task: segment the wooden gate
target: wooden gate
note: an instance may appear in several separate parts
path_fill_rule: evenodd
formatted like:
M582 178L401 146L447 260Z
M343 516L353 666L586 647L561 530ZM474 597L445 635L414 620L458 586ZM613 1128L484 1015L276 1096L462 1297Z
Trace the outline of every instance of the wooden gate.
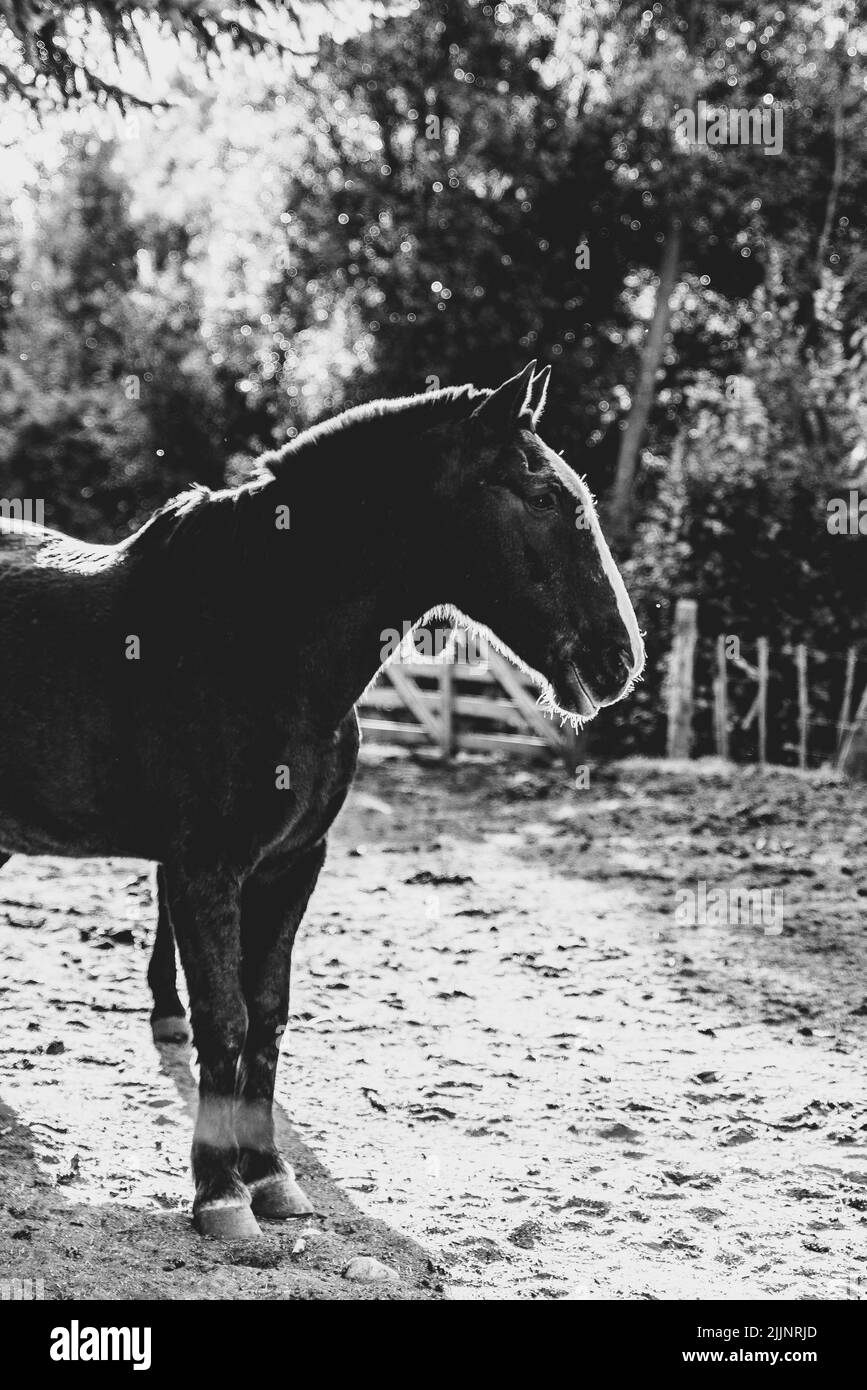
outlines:
M360 701L359 713L362 730L366 739L404 744L437 746L446 759L460 749L476 752L503 749L521 754L536 754L546 750L571 762L576 760L576 737L568 725L563 728L537 706L538 691L528 677L487 643L481 657L468 658L465 644L455 639L435 658L420 658L404 645Z

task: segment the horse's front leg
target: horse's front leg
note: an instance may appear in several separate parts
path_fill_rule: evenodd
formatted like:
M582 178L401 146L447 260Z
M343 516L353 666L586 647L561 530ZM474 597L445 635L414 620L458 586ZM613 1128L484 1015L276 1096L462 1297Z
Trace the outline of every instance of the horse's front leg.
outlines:
M250 1191L255 1213L277 1219L308 1214L314 1209L294 1178L292 1169L279 1153L275 1138L273 1120L273 1096L280 1045L288 1021L291 954L295 935L325 858L324 840L274 878L252 877L245 883L242 901L243 980L249 1023L242 1065L243 1082L236 1111L236 1127L240 1148L240 1172Z
M156 876L158 915L155 940L147 975L154 1003L151 1018L152 1034L155 1042L188 1042L190 1037L190 1029L177 989L175 940L169 908L164 868L158 864Z
M237 1168L239 1154L234 1123L234 1105L247 1026L247 1013L241 983L240 884L233 874L219 869L193 873L180 866L164 865L164 886L188 987L193 1034L200 1068L199 1103L192 1148L192 1166L195 1183L194 1222L201 1234L232 1238L255 1235L260 1232L251 1209L250 1196Z

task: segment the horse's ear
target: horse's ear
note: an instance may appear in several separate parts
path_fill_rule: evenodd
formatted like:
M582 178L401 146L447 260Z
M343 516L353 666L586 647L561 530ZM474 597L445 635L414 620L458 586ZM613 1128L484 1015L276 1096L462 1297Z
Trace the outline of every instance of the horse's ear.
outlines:
M548 365L533 377L530 386L528 403L532 418L534 432L545 407L552 366Z
M475 410L470 418L481 425L487 433L500 437L505 436L512 432L519 417L528 408L531 386L536 364L534 359L520 373L504 382Z

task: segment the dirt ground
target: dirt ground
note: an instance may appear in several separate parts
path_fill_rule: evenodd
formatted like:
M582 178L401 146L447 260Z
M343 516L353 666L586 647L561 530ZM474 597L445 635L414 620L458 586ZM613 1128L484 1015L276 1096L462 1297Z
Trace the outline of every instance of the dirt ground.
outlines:
M587 789L559 769L462 759L453 766L370 748L331 843L330 857L295 950L292 1029L278 1076L281 1136L317 1214L228 1247L199 1239L190 1229L188 1160L194 1087L188 1051L150 1043L145 971L154 925L151 868L140 864L13 859L0 877L0 1278L42 1278L46 1297L475 1299L860 1298L867 1296L867 1110L863 1086L867 1019L867 790L814 774L630 761L591 770ZM782 890L783 921L689 925L676 920L677 890L703 881L712 889ZM342 1273L353 1255L374 1255L399 1273L397 1283L349 1282Z

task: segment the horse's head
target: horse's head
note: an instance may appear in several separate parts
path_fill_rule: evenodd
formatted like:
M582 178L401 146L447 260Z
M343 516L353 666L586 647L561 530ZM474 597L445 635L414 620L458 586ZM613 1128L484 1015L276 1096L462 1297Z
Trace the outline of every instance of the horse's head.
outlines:
M461 543L453 548L454 603L471 618L484 625L548 683L554 704L564 713L586 719L625 695L643 668L644 650L633 608L600 526L590 492L569 466L541 440L536 428L543 409L550 368L536 375L532 364L487 396L468 418L455 427L447 443L443 483L449 499L450 528L461 532Z

